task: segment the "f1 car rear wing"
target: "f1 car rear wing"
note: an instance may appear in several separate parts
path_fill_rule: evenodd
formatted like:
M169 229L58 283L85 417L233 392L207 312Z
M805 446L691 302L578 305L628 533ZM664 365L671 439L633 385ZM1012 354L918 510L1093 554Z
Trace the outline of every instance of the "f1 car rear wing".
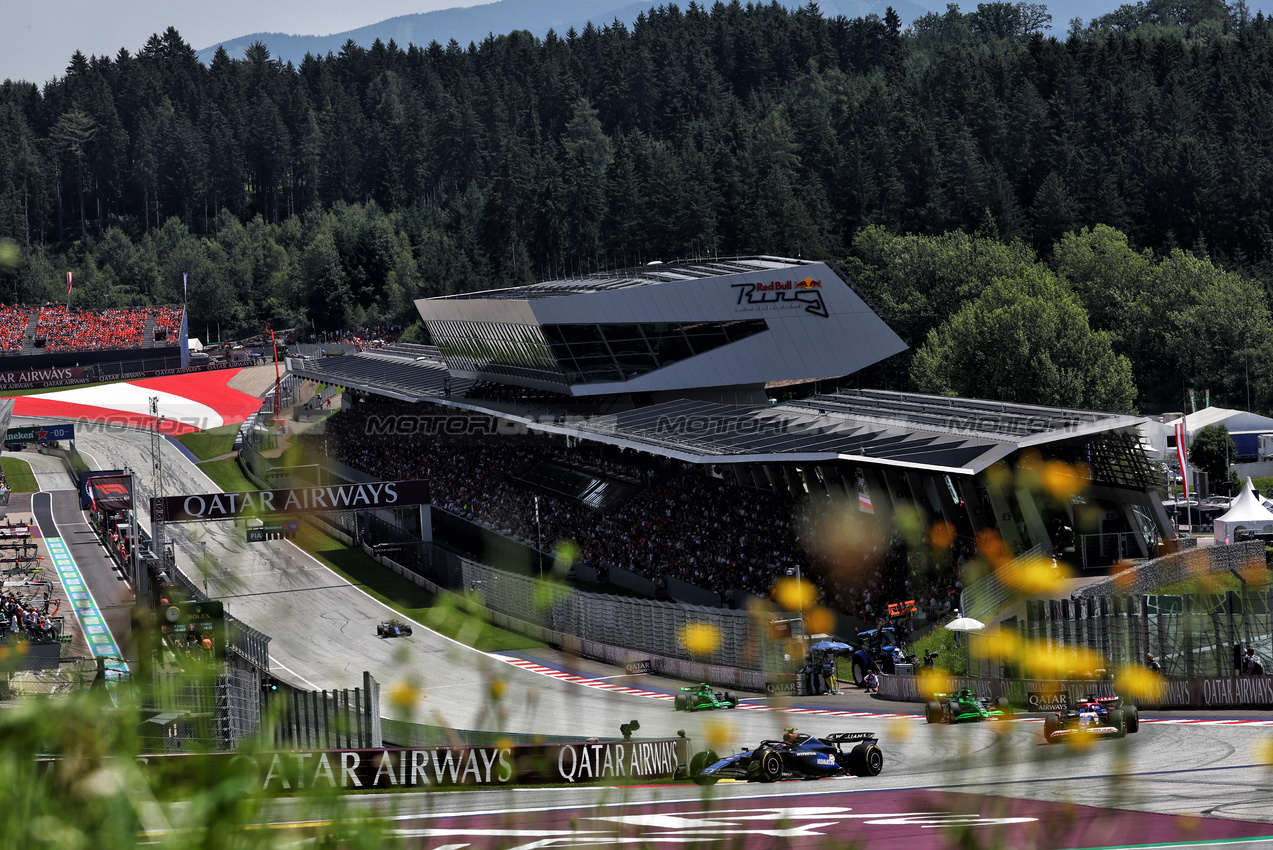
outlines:
M873 732L843 732L820 736L824 742L832 744L837 744L849 742L866 741L874 741L878 740L877 734Z

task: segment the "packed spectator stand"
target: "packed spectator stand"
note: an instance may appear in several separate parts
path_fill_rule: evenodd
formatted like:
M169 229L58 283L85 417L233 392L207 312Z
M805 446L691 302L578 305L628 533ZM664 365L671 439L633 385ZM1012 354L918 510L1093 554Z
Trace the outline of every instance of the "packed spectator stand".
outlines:
M957 565L972 553L968 543L959 540L936 560L924 553L910 552L898 535L873 541L851 569L824 557L813 539L819 534L820 515L808 501L797 502L776 493L737 486L710 475L703 468L593 444L567 446L544 435L524 434L508 437L368 434L367 417L418 410L362 405L331 418L314 448L382 480L421 479L429 482L435 506L527 542L569 540L578 545L580 561L604 575L613 567L624 568L661 584L670 576L728 597L733 588L767 598L778 579L802 565L804 575L819 584L823 602L831 608L870 621L882 613L889 602L915 598L931 615L949 611L959 587ZM632 498L610 511L598 512L580 502L527 486L522 472L548 462L642 485Z
M154 340L175 342L182 326L184 309L180 307L141 307L98 310L85 310L50 304L39 308L0 304L0 351L17 354L25 349L43 350L48 352L123 349L135 349L150 345ZM146 338L147 319L153 319L154 332L151 341ZM36 319L35 328L30 328L33 315Z
M23 346L26 331L29 324L31 312L31 308L5 305L0 304L0 350L7 351L19 351Z

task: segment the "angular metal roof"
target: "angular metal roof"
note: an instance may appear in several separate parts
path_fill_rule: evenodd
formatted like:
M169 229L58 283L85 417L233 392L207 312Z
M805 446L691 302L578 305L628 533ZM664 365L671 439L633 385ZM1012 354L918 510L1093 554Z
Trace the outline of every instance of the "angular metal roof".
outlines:
M1020 448L1134 428L1146 420L1139 416L876 390L845 390L774 405L740 405L678 400L605 415L579 415L580 406L565 399L555 404L521 400L485 401L462 397L471 382L454 379L451 397L443 396L444 365L434 360L415 360L386 351L304 362L296 374L405 401L426 401L525 424L531 429L624 447L694 463L791 462L828 462L842 460L958 474L976 474Z
M654 263L622 270L600 272L513 288L459 294L436 300L478 300L505 299L528 300L561 296L610 291L635 287L724 276L745 272L762 271L806 265L808 261L764 256L755 257L683 261L664 263Z

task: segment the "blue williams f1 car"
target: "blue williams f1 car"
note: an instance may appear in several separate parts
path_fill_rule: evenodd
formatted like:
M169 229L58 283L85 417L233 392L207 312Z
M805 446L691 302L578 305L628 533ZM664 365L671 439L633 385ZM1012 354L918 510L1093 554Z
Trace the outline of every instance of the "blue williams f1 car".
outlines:
M782 741L763 741L755 748L721 759L711 750L695 753L690 764L690 779L701 785L711 785L722 779L768 782L790 779L817 779L849 775L860 776L877 776L883 769L883 757L876 734L869 732L836 733L817 738L788 729ZM843 750L844 744L856 744L848 752Z

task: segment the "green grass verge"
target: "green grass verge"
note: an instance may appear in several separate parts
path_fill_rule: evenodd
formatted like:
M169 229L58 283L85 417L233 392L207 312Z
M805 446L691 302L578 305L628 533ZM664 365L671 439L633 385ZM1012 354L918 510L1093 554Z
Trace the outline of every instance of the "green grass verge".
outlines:
M201 461L204 461L230 453L233 449L234 440L240 428L239 424L230 424L215 428L181 435L176 438Z
M954 676L967 676L967 654L964 646L955 644L956 633L944 628L944 623L950 620L945 618L912 644L908 650L922 661L926 651L935 650L939 653L934 667L939 671Z
M228 458L220 460L203 462L196 466L224 491L229 492L254 491L259 489L245 477L235 458Z
M479 607L469 611L440 599L418 585L384 568L361 550L347 547L334 538L303 522L295 542L302 549L351 583L400 613L444 635L484 652L517 650L543 646L541 642L505 630L484 621Z
M12 492L21 493L35 492L40 489L30 465L25 461L9 456L4 456L0 461L9 486Z

